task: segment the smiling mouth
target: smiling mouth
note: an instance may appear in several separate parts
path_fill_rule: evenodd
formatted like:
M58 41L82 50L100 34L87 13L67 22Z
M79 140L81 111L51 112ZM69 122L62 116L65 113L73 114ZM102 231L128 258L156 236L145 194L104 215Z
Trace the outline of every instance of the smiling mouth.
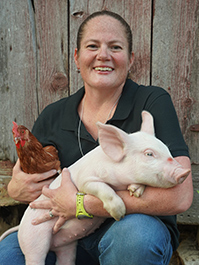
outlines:
M106 72L104 71L108 72L106 71L111 72L114 70L112 68L108 67L95 67L94 69L97 71L103 71Z

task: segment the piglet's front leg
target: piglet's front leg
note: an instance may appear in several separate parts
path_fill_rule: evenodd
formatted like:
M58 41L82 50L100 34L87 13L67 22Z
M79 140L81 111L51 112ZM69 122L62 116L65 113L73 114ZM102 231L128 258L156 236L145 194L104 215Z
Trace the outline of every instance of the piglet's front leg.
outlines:
M142 195L145 189L145 185L137 184L130 184L127 188L130 192L130 196L134 196L138 198L139 197Z
M107 210L114 219L118 221L124 216L126 212L126 208L123 201L115 192L112 188L105 183L101 182L88 182L90 183L86 183L83 189L83 191L89 194L91 194L99 198L103 203L104 208Z

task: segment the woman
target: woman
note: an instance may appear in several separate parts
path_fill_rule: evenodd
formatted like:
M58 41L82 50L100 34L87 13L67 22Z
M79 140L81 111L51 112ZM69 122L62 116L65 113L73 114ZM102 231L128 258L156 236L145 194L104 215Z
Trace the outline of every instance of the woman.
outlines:
M186 167L191 167L187 147L184 142L179 126L176 114L169 95L162 88L139 86L127 77L135 56L132 51L132 38L131 31L127 23L117 14L107 11L101 11L93 14L86 19L80 27L77 39L77 47L74 54L75 62L84 82L84 87L72 96L50 105L40 115L33 128L33 132L43 145L54 145L58 150L62 168L67 167L98 145L96 121L109 123L121 128L129 133L140 130L141 118L142 109L148 110L154 117L156 136L166 144L177 161ZM190 207L193 195L191 173L184 183L173 188L165 189L147 187L141 198L130 197L128 191L117 191L118 195L124 200L127 211L126 216L119 222L114 221L103 208L100 200L90 195L84 195L84 205L86 212L93 215L107 217L107 221L94 233L87 237L79 240L79 248L77 254L77 264L87 264L85 250L93 257L89 264L137 264L168 264L173 252L178 246L178 233L175 215L186 210ZM10 196L20 201L31 202L43 192L51 200L31 204L31 207L53 209L35 222L35 224L48 220L56 216L61 217L53 230L57 231L64 221L75 217L76 211L76 188L71 182L69 172L64 169L62 185L56 190L50 190L46 187L42 187L50 182L49 177L53 175L53 171L42 174L27 175L21 171L19 160L13 171L13 177L8 187ZM14 255L18 257L20 261L14 264L24 264L23 256L20 251L16 238L16 232L3 240L0 245L0 264L12 264L7 260L12 260ZM45 264L55 264L53 253L50 253Z

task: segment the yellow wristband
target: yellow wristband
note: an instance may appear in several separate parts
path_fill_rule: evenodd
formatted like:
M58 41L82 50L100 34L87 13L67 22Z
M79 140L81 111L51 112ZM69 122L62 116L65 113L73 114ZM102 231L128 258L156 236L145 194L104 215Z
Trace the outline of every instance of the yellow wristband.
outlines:
M81 219L85 218L89 218L92 219L93 217L94 216L90 214L85 211L84 206L83 199L84 201L84 195L86 195L85 193L81 192L77 192L76 195L76 218Z

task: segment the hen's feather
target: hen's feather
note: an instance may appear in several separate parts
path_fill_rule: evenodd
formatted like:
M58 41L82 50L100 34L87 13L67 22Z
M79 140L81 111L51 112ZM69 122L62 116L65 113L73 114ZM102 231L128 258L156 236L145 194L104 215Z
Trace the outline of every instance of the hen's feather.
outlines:
M60 163L57 149L53 146L49 146L43 147L42 145L37 139L25 126L21 125L18 126L14 121L13 123L13 137L16 147L17 152L20 162L21 167L23 171L30 174L37 173L43 173L48 171L52 169L56 169L58 172L60 169Z

